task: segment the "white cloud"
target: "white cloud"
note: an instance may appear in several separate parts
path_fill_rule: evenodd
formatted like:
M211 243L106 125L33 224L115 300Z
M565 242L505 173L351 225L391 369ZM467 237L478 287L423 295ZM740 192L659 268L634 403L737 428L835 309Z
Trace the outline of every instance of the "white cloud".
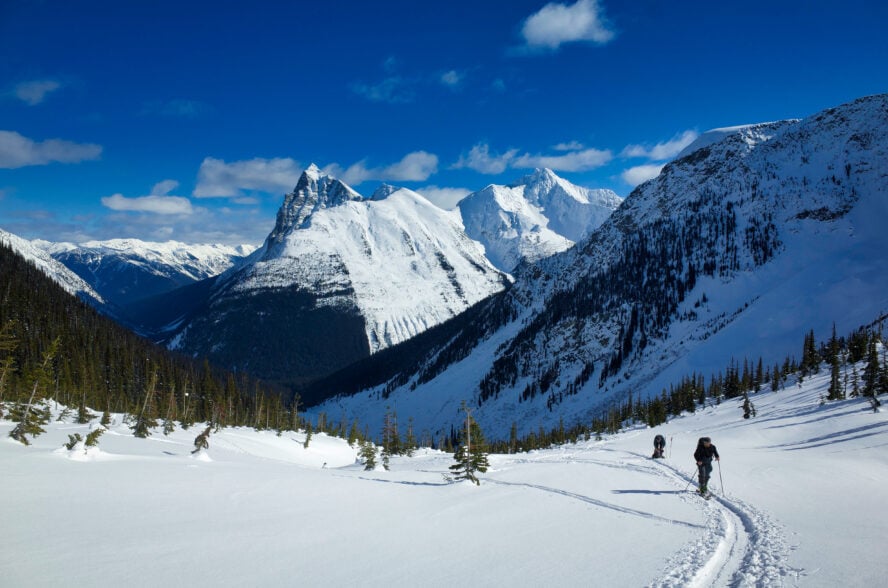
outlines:
M451 167L455 169L468 168L483 174L497 175L506 170L510 163L518 153L518 149L512 149L502 154L496 155L491 155L489 145L485 143L479 143L472 147L468 155L461 155L459 160Z
M548 4L525 20L522 29L522 34L528 47L533 48L557 49L564 43L580 41L589 41L599 44L604 44L612 40L615 34L609 27L597 0L579 0L572 5L553 3Z
M698 138L699 134L695 131L691 130L687 130L682 133L675 136L669 141L659 143L651 147L640 145L629 145L624 149L622 154L626 157L641 157L646 158L652 161L663 161L671 159Z
M389 179L399 181L423 181L433 174L437 172L438 158L436 155L423 151L416 151L407 155L399 162L383 169L380 179Z
M59 89L61 85L58 81L52 80L34 80L17 84L14 88L13 92L16 97L29 105L33 106L42 103L48 94Z
M514 168L547 168L557 171L566 171L570 172L591 170L602 166L610 162L614 155L608 150L601 150L591 148L559 155L535 155L525 154L517 158L509 164Z
M648 164L630 168L624 171L621 175L622 179L628 184L634 187L659 175L665 164Z
M119 193L108 197L104 197L100 200L104 206L115 211L138 212L145 212L164 215L190 215L195 211L187 198L175 196L153 195L132 198L128 198Z
M163 196L168 195L171 191L176 189L179 185L178 181L170 179L164 180L154 185L151 191L150 195L159 195Z
M363 160L353 164L344 170L337 164L332 164L325 167L324 172L341 180L350 185L357 185L369 180L396 181L424 181L437 172L438 162L438 156L424 151L416 151L406 155L397 163L387 166L372 168L368 168Z
M34 165L45 165L53 162L68 163L76 163L87 160L94 160L100 157L102 150L101 145L91 144L82 144L56 139L51 139L40 142L27 138L14 131L0 131L0 168L11 169Z
M458 202L471 193L470 190L464 188L442 187L434 185L430 185L415 190L425 197L435 205L445 210L450 210L454 208Z
M482 143L475 145L470 151L468 155L462 155L452 168L468 168L484 174L496 175L502 173L508 168L520 169L531 168L547 168L558 171L584 171L603 166L612 160L613 156L609 150L600 150L591 148L569 151L577 147L583 147L578 142L556 144L555 149L563 152L557 155L529 154L518 155L519 150L513 149L498 155L491 155L489 145Z
M557 151L576 151L584 149L585 146L581 143L577 141L569 141L571 142L560 143L553 146L552 148Z
M440 81L443 85L451 87L457 87L461 84L465 77L463 73L458 72L455 70L450 70L441 75Z
M257 158L227 163L223 160L207 157L202 161L198 174L198 182L191 196L200 198L213 197L243 197L242 190L253 190L281 194L292 190L298 181L302 171L300 164L289 158L277 158L271 159Z
M259 204L260 200L258 198L245 196L241 197L232 198L231 202L242 205L252 205Z
M355 82L350 86L353 92L373 102L384 102L394 104L408 103L414 100L415 94L412 81L396 75L387 78L375 84L368 84L361 82Z

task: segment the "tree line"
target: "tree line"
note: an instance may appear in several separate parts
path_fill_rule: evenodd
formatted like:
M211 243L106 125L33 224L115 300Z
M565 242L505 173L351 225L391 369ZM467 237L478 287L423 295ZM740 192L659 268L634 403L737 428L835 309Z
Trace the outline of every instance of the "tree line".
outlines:
M357 448L370 470L378 457L387 469L391 455L408 455L421 446L453 452L463 471L487 452L511 454L616 433L628 423L643 422L652 427L704 405L743 396L743 417L755 417L754 395L767 388L778 392L792 375L798 381L829 368L830 386L822 402L859 397L866 398L875 410L880 404L879 396L888 391L888 351L882 331L882 318L840 339L834 329L829 339L817 346L813 331L805 334L800 362L791 356L769 366L762 359L733 361L721 372L708 377L692 373L656 396L640 399L630 395L587 422L539 429L518 437L518 423L513 423L508 438L487 442L477 422L469 415L466 427L452 428L448 434L416 433L410 419L403 437L395 412L387 409L379 436L356 420L335 422L322 412L310 418L300 412L299 398L242 374L235 374L163 349L123 328L64 291L39 270L4 244L0 244L0 416L19 422L12 436L26 443L49 419L49 408L41 401L50 397L77 411L71 418L83 424L99 417L86 407L102 411L101 424L107 425L109 412L124 413L135 436L142 437L202 422L207 427L195 440L196 451L207 446L210 432L226 426L249 426L258 430L305 431L306 448L314 431L341 437ZM594 368L589 364L578 377L577 387L590 378ZM90 442L97 443L101 432L92 432ZM467 441L476 438L475 455Z

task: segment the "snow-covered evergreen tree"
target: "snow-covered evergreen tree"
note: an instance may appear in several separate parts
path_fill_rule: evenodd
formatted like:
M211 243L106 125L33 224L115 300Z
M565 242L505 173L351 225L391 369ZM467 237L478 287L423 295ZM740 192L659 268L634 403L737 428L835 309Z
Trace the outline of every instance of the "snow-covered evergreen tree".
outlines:
M371 441L365 440L361 445L359 456L363 461L365 471L371 471L375 469L376 465L376 458L377 452L376 448Z
M457 480L469 480L476 484L481 485L475 473L485 473L489 466L487 455L487 445L481 428L466 409L466 422L460 433L459 444L454 454L455 464L451 465L452 479Z

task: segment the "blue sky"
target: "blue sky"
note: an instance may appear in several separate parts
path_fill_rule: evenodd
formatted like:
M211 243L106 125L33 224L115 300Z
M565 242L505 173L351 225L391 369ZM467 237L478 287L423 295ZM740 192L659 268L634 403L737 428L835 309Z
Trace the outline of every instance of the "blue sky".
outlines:
M711 128L805 116L864 95L888 91L888 3L880 1L756 1L568 0L564 3L522 0L244 2L0 0L0 227L25 237L75 241L116 238L259 244L273 227L275 212L303 169L313 161L368 196L382 181L418 190L443 207L490 183L508 183L541 165L582 186L611 188L624 197L699 133Z

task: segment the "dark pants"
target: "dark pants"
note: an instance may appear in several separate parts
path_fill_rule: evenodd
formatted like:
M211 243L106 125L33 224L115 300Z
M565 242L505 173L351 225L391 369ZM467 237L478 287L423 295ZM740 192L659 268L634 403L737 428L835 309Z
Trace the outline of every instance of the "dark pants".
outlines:
M698 466L699 483L701 489L705 488L708 484L712 470L712 461L707 461Z

